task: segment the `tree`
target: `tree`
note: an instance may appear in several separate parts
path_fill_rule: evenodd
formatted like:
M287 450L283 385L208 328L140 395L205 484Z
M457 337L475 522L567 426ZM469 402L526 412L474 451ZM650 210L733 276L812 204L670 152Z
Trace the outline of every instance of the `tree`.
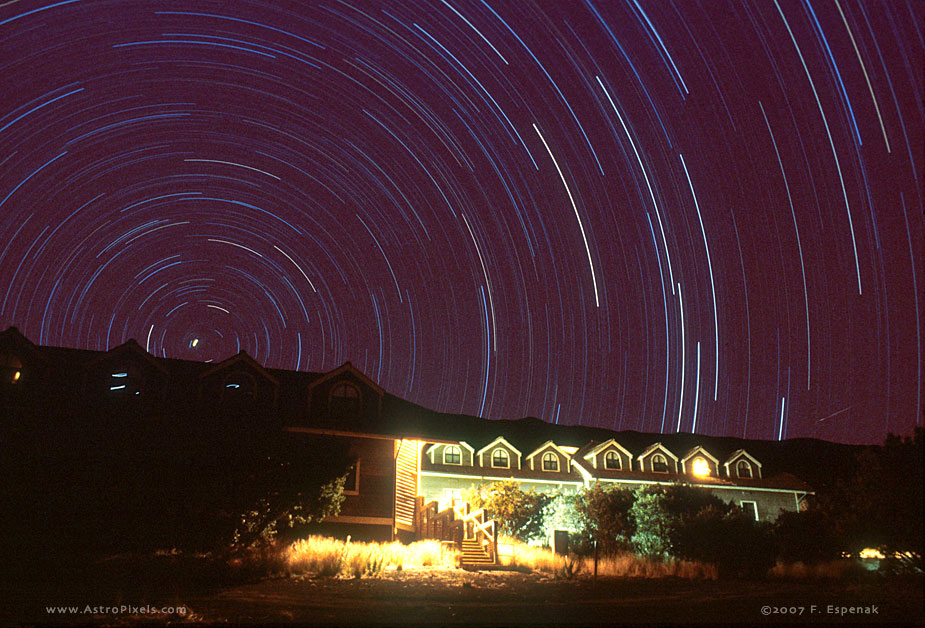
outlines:
M879 548L887 555L911 553L914 566L921 568L923 552L923 463L923 428L915 428L913 436L904 438L889 434L882 447L873 447L863 450L854 461L855 473L851 480L840 482L834 491L819 496L819 510L830 521L841 549L855 553L866 547Z
M704 490L682 485L639 489L631 513L636 521L636 532L632 538L637 553L657 559L684 559L701 561L716 564L721 576L739 575L762 576L773 563L775 555L769 525L756 522L737 507L724 501Z
M637 491L635 502L631 509L630 513L635 523L635 532L631 538L631 542L637 553L647 557L662 559L670 558L674 553L672 542L674 528L677 522L675 516L670 513L667 507L667 498L663 491L641 490Z
M232 548L247 548L271 542L280 534L291 533L309 524L321 522L325 517L337 515L344 499L343 488L352 466L346 465L346 458L336 443L317 439L311 443L290 439L273 441L269 449L258 456L239 495L239 517L231 539Z
M773 533L778 559L791 562L800 561L810 562L828 560L838 558L840 552L832 521L825 512L817 509L804 512L782 511L773 525Z
M473 491L466 492L465 499L473 508L484 508L489 517L498 521L501 533L524 542L545 537L544 522L546 510L553 499L552 495L538 493L534 490L523 491L516 480L506 480L487 485L481 485Z
M587 551L596 540L600 552L606 555L631 548L630 540L635 529L634 521L630 513L635 501L635 496L631 491L612 485L605 488L600 482L591 487L580 492L574 498L574 508L580 527L576 546Z

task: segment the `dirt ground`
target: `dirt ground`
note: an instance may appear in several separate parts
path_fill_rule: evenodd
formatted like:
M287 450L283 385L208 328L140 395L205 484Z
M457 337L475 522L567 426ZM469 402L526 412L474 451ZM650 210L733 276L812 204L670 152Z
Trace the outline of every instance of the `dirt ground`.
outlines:
M382 577L354 580L289 577L198 593L132 587L130 583L116 591L85 590L81 593L51 595L33 590L0 617L4 625L204 625L418 626L514 626L519 625L542 626L649 624L836 624L879 623L891 625L923 625L923 578L855 583L814 581L694 581L679 579L578 579L565 581L516 572L469 572L446 568L385 572ZM47 604L72 605L71 609L48 611ZM183 606L186 613L161 614Z

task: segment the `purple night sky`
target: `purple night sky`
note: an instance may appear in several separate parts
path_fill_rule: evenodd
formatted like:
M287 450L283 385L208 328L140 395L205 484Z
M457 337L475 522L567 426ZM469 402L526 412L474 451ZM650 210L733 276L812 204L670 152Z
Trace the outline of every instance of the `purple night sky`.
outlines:
M545 421L657 432L682 431L766 439L811 436L845 442L874 442L921 424L923 95L923 4L912 0L609 1L235 1L15 0L0 4L0 326L15 325L35 343L105 350L133 337L156 356L219 361L243 349L269 367L325 372L349 360L390 392L436 410L495 418L541 417Z

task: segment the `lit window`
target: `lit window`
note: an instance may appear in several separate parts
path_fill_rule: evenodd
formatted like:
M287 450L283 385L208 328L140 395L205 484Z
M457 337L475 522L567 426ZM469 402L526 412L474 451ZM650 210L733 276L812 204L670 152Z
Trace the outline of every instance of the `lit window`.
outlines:
M461 465L461 452L460 447L453 445L449 445L445 447L443 454L443 460L444 464Z
M553 452L548 452L543 455L542 463L543 471L559 471L559 462L558 457Z
M22 376L22 364L16 356L9 353L0 353L0 383L7 384L15 384Z
M652 471L662 473L668 473L668 466L666 458L661 454L653 454L651 461L651 467Z
M335 385L332 390L330 403L332 412L341 416L353 416L359 414L361 403L361 397L359 389L351 383L345 382L340 382Z
M0 353L0 383L7 384L13 384L20 381L22 374L22 362L16 356L9 353Z
M611 450L606 453L605 458L605 469L612 470L621 470L621 462L620 457L617 452Z
M503 468L509 468L510 466L509 453L504 449L498 448L493 451L491 461L492 467Z
M736 475L740 478L753 478L752 470L751 466L749 462L745 460L740 460L736 466Z
M711 475L711 472L709 464L703 457L698 457L693 460L691 468L693 475L700 477L706 477Z

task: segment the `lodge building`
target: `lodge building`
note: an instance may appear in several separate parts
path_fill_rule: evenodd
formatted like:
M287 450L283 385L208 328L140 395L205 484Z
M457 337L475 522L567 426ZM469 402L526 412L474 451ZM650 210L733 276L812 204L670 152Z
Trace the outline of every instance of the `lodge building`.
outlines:
M535 419L505 421L433 412L390 394L349 363L324 374L268 369L243 352L215 364L151 356L133 339L106 352L34 345L13 326L0 333L0 409L6 430L17 429L17 418L46 403L87 409L81 416L106 416L123 422L134 421L133 429L158 429L142 422L169 421L172 415L192 424L201 416L221 416L225 410L250 416L264 429L280 431L296 439L320 435L342 441L353 464L340 514L324 523L333 532L359 538L408 540L425 536L430 515L451 508L467 489L501 480L515 479L522 488L545 492L572 493L598 482L630 488L681 483L701 488L744 509L758 520L771 521L782 511L805 510L812 489L779 465L769 469L746 441L681 434L618 433L598 428L551 425Z

